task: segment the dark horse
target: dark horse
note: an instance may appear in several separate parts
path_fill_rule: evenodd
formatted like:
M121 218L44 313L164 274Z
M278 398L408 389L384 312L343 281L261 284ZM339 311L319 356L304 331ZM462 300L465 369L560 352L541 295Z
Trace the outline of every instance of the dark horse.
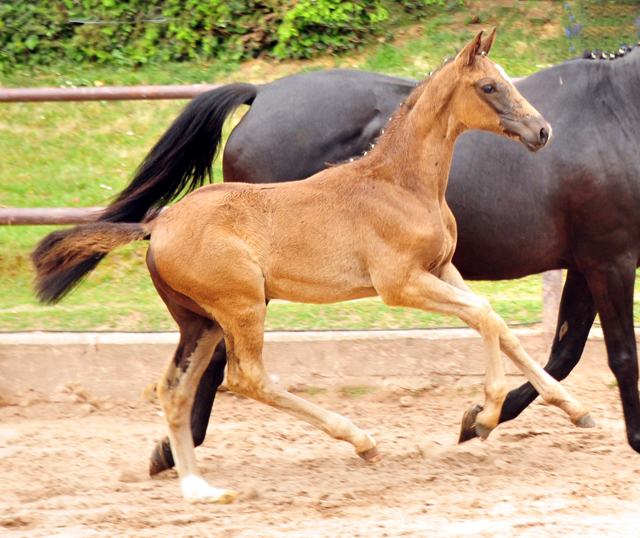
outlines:
M534 157L520 145L491 134L476 132L467 133L457 141L446 198L457 220L459 236L454 263L465 279L510 279L559 268L568 269L550 359L545 369L557 380L564 379L578 363L597 312L600 316L610 365L619 385L630 446L640 453L640 407L637 356L633 320L633 290L640 248L640 54L638 48L613 61L571 60L539 72L517 83L518 91L550 121L555 133L551 144ZM148 210L173 200L184 190L205 182L220 143L223 121L241 103L252 106L227 140L223 163L225 180L251 183L302 180L332 163L358 157L374 142L401 101L412 92L416 82L358 71L336 70L291 76L266 85L232 84L195 98L150 152L130 185L107 210L103 220L114 222L139 222ZM217 387L222 382L226 357L223 343L219 345L199 387L192 415L192 430L196 446L203 442ZM499 421L515 419L538 395L528 383L509 393ZM152 457L152 474L174 465L167 439L158 445ZM100 259L99 254L70 278L78 279Z

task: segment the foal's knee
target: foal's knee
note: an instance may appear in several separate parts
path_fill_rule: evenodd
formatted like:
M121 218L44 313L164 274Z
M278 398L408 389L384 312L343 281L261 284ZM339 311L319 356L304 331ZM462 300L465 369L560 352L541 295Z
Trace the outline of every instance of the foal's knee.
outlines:
M503 320L495 313L487 300L483 298L479 298L479 302L477 307L476 324L475 328L483 334L499 334L501 329L501 324L503 324Z
M504 379L500 380L493 380L485 382L485 395L493 401L502 405L504 402L508 393L508 386L505 380Z

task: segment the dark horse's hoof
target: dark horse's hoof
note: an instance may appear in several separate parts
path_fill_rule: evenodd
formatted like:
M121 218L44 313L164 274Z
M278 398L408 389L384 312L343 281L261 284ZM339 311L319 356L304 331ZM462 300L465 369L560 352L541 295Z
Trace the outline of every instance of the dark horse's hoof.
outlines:
M459 439L458 443L460 444L479 436L476 430L476 421L477 415L484 409L479 405L474 405L464 413L462 421Z
M151 456L149 472L151 477L174 466L174 462L168 437L166 437L158 442L155 447Z

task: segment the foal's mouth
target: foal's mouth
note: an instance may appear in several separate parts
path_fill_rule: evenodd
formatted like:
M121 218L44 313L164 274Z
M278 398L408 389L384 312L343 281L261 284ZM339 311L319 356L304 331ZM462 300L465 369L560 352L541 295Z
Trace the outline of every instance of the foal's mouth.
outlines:
M550 125L540 116L529 116L516 120L504 115L500 121L501 126L505 129L506 134L519 141L531 152L535 152L544 147L549 141L552 135L552 130Z

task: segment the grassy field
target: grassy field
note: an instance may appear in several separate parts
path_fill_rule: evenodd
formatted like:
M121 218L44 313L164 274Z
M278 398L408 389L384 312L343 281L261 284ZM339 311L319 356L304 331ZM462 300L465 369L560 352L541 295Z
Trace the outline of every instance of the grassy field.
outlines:
M1 79L4 87L120 85L247 81L263 82L296 72L335 67L357 67L405 77L420 78L440 65L443 58L452 56L480 27L500 26L492 56L514 76L522 76L568 58L568 42L562 30L567 15L559 2L514 2L510 5L504 2L471 2L468 8L452 13L442 13L412 26L391 30L378 44L356 54L315 60L277 63L260 59L240 65L192 64L149 66L138 70L69 65L12 74ZM127 184L140 161L185 105L184 101L143 101L133 102L48 103L2 104L0 113L0 207L75 207L103 205ZM52 227L0 227L0 331L40 329L163 330L176 328L152 287L144 266L145 245L127 247L108 257L82 287L56 307L40 307L33 298L28 254L38 240L54 228ZM316 306L281 303L270 305L267 327L271 329L398 328L461 325L457 319L384 306L378 299L335 305ZM472 283L474 290L490 299L497 311L511 323L531 323L541 318L541 279L535 275L516 282ZM596 15L584 36L574 40L575 48L615 49L622 42L634 41L631 10ZM594 32L599 20L617 32ZM227 127L227 134L245 111L241 109ZM214 170L215 180L222 180L219 161ZM476 16L481 24L470 24Z

